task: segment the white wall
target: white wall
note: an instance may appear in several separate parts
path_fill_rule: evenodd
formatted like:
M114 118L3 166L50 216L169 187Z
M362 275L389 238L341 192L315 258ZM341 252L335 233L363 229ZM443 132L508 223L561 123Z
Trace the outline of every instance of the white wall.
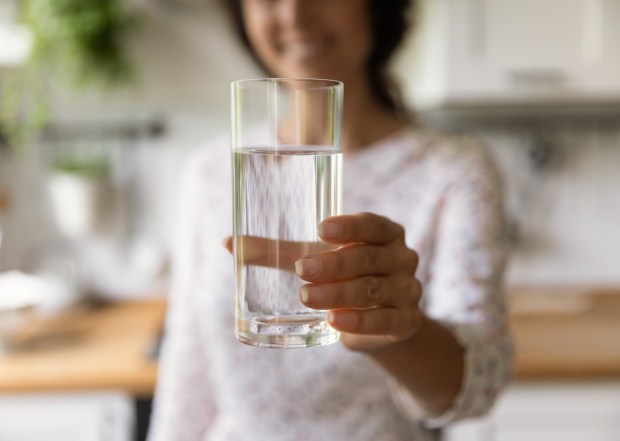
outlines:
M504 174L507 190L507 207L516 230L516 241L508 279L511 284L531 284L620 285L620 231L620 120L615 127L574 122L575 126L566 126L532 134L523 128L510 131L487 131L485 137L495 153ZM532 150L542 143L550 148L547 166L536 168L532 160Z
M162 116L170 128L165 138L143 145L141 178L146 189L144 208L165 239L169 239L179 167L189 150L215 134L228 129L228 85L231 80L261 75L243 55L220 12L206 1L203 6L190 2L187 8L167 8L158 2L148 2L145 21L132 43L132 51L139 63L143 83L136 90L113 94L80 96L59 92L56 100L57 118L61 123L89 120L128 121L146 119L154 115ZM534 171L527 159L532 137L525 131L511 128L485 131L484 135L496 154L505 173L509 191L508 203L513 219L518 223L519 239L509 273L509 283L566 284L620 284L620 234L617 230L620 223L620 127L600 129L585 125L552 130L549 135L556 154L548 170Z

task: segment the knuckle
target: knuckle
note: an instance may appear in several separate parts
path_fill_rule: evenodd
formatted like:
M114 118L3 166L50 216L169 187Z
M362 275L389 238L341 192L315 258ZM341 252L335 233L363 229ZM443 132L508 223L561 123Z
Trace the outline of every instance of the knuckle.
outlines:
M366 301L366 306L371 306L375 305L380 302L382 295L381 297L380 285L379 280L375 277L366 277L364 280L365 287Z
M407 300L406 305L417 306L421 297L421 285L418 279L414 277L406 277L403 283L403 289L407 294Z
M378 268L381 261L381 257L378 248L370 246L363 248L362 255L362 259L363 269L367 272L371 272L377 268Z
M407 248L404 254L404 257L405 265L407 269L415 272L417 268L419 261L419 257L417 252L408 248Z
M412 277L403 277L402 282L402 290L407 293L409 297L411 297L415 289L415 279Z

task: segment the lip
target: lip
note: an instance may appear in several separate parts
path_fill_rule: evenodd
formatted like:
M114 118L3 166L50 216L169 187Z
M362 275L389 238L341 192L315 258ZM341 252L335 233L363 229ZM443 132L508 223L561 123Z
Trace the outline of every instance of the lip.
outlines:
M290 40L284 41L279 44L279 52L285 57L293 61L300 62L310 61L318 58L325 53L328 47L328 39L296 39L294 40Z

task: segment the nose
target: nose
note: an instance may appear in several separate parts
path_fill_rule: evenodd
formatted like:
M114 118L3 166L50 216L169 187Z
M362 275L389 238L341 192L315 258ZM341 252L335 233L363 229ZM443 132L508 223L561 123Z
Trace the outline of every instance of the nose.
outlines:
M280 19L289 26L296 27L300 27L304 26L311 21L312 9L318 2L315 0L284 0L280 2Z

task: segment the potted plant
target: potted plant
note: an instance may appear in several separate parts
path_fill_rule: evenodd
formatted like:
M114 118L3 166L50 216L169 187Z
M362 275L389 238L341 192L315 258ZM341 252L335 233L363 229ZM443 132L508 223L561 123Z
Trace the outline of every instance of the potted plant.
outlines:
M92 155L82 156L65 154L57 159L53 165L53 171L49 178L49 185L52 209L59 229L67 238L81 239L98 235L108 231L116 208L114 187L110 174L110 164L106 157L101 155Z

